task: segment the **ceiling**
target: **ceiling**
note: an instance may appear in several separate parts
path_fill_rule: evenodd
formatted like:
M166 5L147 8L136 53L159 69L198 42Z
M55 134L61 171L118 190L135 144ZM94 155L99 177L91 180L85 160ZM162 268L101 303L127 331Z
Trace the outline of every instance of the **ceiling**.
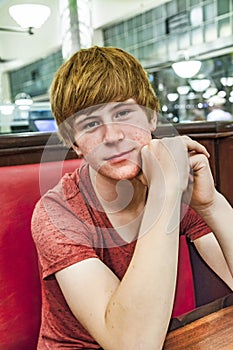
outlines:
M41 0L37 3L45 4L49 4L51 11L50 17L40 29L36 29L34 35L30 35L26 33L19 33L0 31L0 57L3 61L0 65L0 71L5 71L11 69L17 68L31 62L48 54L56 49L61 45L61 35L59 27L58 6L58 0L45 1L47 0ZM15 0L0 0L0 27L19 27L15 21L10 16L8 10L10 5L21 3L23 1ZM24 0L23 3L29 2L28 0Z
M0 31L0 57L2 61L9 60L5 62L0 63L0 71L8 71L6 70L17 68L49 54L57 49L61 45L62 38L59 11L59 0L0 0L0 27L19 27L10 16L8 10L11 5L22 3L38 3L48 5L51 9L51 14L49 18L39 30L35 30L35 35L30 35L23 33L12 33ZM91 0L92 12L92 22L94 29L95 29L124 17L130 16L158 5L171 0Z
M61 44L61 29L59 17L59 0L0 0L0 26L17 26L13 19L9 16L8 9L10 5L21 3L36 3L47 4L51 9L51 15L41 29L35 31L35 35L30 35L23 33L14 33L0 32L0 58L10 61L0 63L0 74L10 70L18 68L48 55L57 49ZM93 22L96 29L108 22L132 15L136 12L144 11L150 7L156 6L167 0L92 0ZM203 64L203 70L207 76L216 85L224 74L220 69L219 61L216 57L216 63L212 60L206 60ZM171 73L168 78L163 81L164 85L169 85L170 92L176 91L177 85L181 84L180 80ZM222 67L232 68L232 56L230 63L226 62ZM7 87L0 80L0 87ZM166 77L166 74L163 71L164 77Z

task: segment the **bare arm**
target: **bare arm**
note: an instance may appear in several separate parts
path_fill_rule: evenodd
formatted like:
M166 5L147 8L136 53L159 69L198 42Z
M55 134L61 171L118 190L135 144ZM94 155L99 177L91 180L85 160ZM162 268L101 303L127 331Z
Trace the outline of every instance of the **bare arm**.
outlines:
M166 235L167 220L163 215L158 223L154 225L149 232L138 240L135 252L127 271L121 283L116 277L102 262L96 259L89 259L76 264L57 273L56 277L69 306L76 317L103 348L112 350L161 349L166 333L172 310L175 286L178 244L178 232Z
M173 303L176 275L177 253L177 244L174 234L168 246L165 242L159 246L160 254L156 253L153 241L148 233L141 241L127 272L121 282L117 278L99 259L89 259L76 264L57 273L56 277L67 302L72 312L100 345L106 350L125 349L130 350L145 349L161 349L165 337ZM170 245L174 253L170 254ZM150 271L147 270L150 264ZM166 249L162 248L166 244ZM142 242L147 239L146 243Z
M215 191L214 199L210 206L206 208L200 208L200 214L209 226L213 230L216 240L221 248L221 250L231 274L231 282L228 276L228 283L232 289L233 285L233 209L223 196L219 193Z
M231 274L231 278L233 275L233 210L231 206L224 197L215 188L213 179L209 165L208 159L203 154L195 154L190 157L191 164L193 171L193 188L192 192L191 205L195 210L204 220L212 230L215 237L221 249L223 255ZM205 249L211 250L212 244L209 248L207 243ZM205 255L209 255L206 251Z
M216 238L213 233L209 233L209 234L203 236L195 240L194 243L198 251L201 256L214 272L233 290L233 279L226 261L221 248Z
M104 349L115 350L135 350L139 349L156 350L162 349L163 344L172 311L176 281L179 234L180 206L182 193L187 184L189 168L187 157L187 148L181 147L182 142L178 142L178 149L176 141L171 140L164 144L154 139L142 152L143 170L148 187L148 197L136 247L131 261L122 281L118 280L114 274L100 261L96 259L90 259L76 264L57 273L56 277L69 306L75 316Z

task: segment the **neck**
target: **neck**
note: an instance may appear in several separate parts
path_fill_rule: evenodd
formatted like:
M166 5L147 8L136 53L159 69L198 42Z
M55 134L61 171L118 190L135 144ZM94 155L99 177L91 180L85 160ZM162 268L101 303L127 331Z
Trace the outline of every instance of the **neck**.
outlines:
M140 207L144 207L146 198L147 187L140 182L139 180L135 178L130 180L117 180L106 177L98 173L90 167L90 176L93 187L100 202L107 214L118 214L129 211L131 212L136 210Z

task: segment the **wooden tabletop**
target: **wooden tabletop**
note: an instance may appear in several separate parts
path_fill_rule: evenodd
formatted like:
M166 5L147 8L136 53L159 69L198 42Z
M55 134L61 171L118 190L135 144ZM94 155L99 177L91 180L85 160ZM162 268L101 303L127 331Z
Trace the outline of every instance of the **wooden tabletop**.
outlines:
M176 330L172 331L167 335L164 346L163 350L229 350L233 350L233 306L230 306L213 313L212 313L197 320Z

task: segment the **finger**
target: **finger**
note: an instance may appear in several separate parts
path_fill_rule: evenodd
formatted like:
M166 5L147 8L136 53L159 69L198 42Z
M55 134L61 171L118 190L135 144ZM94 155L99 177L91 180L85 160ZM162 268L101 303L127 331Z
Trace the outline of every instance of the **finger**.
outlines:
M189 160L191 169L192 171L192 173L195 177L195 174L199 174L201 170L208 170L208 173L210 173L210 168L208 158L203 154L197 153L191 156L190 156Z
M187 148L189 153L201 153L205 155L205 156L209 158L210 156L209 152L207 150L203 145L187 136L183 136L182 138Z

